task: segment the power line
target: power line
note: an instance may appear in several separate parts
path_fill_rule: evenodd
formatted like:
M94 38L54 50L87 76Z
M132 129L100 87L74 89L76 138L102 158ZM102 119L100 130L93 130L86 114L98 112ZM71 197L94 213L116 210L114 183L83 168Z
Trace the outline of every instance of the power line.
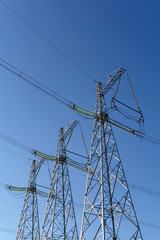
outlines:
M145 226L159 230L160 230L160 225L155 224L148 222L140 220L140 224Z
M151 108L156 109L154 110L160 111L160 107L153 105L142 100L138 99L138 101L145 105L146 105ZM129 95L119 90L118 91L119 94L131 99L133 98ZM117 91L117 90L113 88L110 89L115 92ZM127 80L128 78L128 72L127 74ZM129 81L130 83L130 80Z
M71 151L69 150L67 150L65 151L78 156L84 158L88 160L88 157L85 156Z
M135 189L143 192L154 196L156 197L160 197L160 192L151 190L151 189L138 185L131 183L129 183L129 186ZM140 220L140 223L145 226L150 227L155 229L160 230L160 225L155 224L148 222ZM13 234L14 232L15 231L3 228L0 228L0 231L2 231ZM0 187L7 189L9 186L9 185L2 182L0 182ZM83 208L83 204L79 202L74 202L75 206L80 207L78 208ZM49 188L41 185L35 184L38 186L46 189L49 190ZM47 196L47 192L45 195L44 192L42 192L44 195L45 198ZM39 193L41 192L40 190Z
M65 98L61 95L54 91L38 81L31 77L30 76L6 61L4 59L0 58L0 66L7 70L31 85L37 89L41 91L51 97L55 99L68 107L73 110L82 117L83 117L84 114L85 118L86 118L87 115L87 119L92 118L93 118L94 114L94 112L92 112L77 105Z
M143 187L132 183L129 183L129 186L136 189L137 190L139 190L148 194L152 195L156 197L160 197L160 192L154 191L148 188ZM160 225L155 224L148 222L140 220L140 223L145 226L159 230L160 230ZM0 232L1 231L7 232L12 234L15 232L12 230L1 228L0 228ZM79 202L74 202L74 205L80 208L83 208L83 204ZM0 187L4 187L6 190L9 185L6 184L2 182L0 182ZM49 190L49 188L41 185L35 184L38 186L46 189ZM47 195L47 193L43 192L42 192L44 197L48 196ZM41 191L39 190L38 191L38 192L41 196Z
M55 49L69 61L82 72L86 75L91 79L96 82L97 82L92 76L81 67L74 61L61 50L58 48L42 34L37 30L23 18L19 15L9 6L1 0L0 1L6 8L7 8L17 17L33 31L49 44L51 46ZM138 101L156 110L160 111L160 107L154 106L144 101L140 100ZM124 92L119 91L120 94L125 96L129 98L131 98L128 94L122 93ZM114 91L116 90L114 89L110 89Z
M11 144L15 145L17 147L21 148L21 149L30 153L34 153L35 150L24 144L19 141L16 140L0 132L0 138L5 141L6 141Z
M78 69L84 74L89 77L89 78L95 82L97 82L91 75L72 59L63 51L54 44L49 40L39 31L23 18L17 13L16 12L16 11L11 8L11 7L1 0L0 1L0 2L18 18L27 26L34 32L42 39L45 41L59 53L64 57L73 65Z
M138 101L145 105L158 111L160 111L160 107L155 106L148 103L142 100L138 99ZM132 99L132 97L127 94L122 92L122 91L119 90L118 93L128 98ZM112 89L114 88L110 89L115 92L116 90L117 89Z
M6 228L4 228L0 227L0 231L2 231L6 233L15 234L16 234L16 231Z
M147 194L160 198L160 192L156 191L153 190L139 185L133 183L129 183L129 187L130 187L134 189L138 190Z
M72 108L75 104L73 102L67 99L58 93L54 91L50 88L41 83L32 77L22 71L11 64L9 63L5 60L1 58L0 59L3 63L0 63L0 66L4 68L12 73L25 81L39 90L40 90L46 94L60 102L68 107L74 109ZM130 96L124 93L119 91L119 93L129 98L131 98ZM155 107L149 104L150 107L157 109L155 110L160 110L158 107ZM110 89L113 91L115 91L115 89ZM146 103L143 101L144 104L148 104L149 103ZM155 141L149 140L153 142ZM80 115L81 117L83 116L81 115ZM147 138L146 140L148 140Z
M56 92L46 86L38 81L31 77L30 76L19 69L15 67L6 61L1 58L0 57L1 62L3 62L4 63L0 63L0 67L1 66L7 70L25 81L36 88L37 89L43 92L49 96L53 98L70 108L74 110L73 106L75 106L75 104L62 96ZM146 134L143 138L146 140L158 145L160 145L160 139L158 139L154 137L147 135ZM83 113L87 114L84 111L81 115L81 117ZM79 108L82 109L84 108Z
M53 98L60 102L69 107L71 107L71 102L59 94L52 90L46 86L42 84L38 81L34 79L20 70L9 63L1 58L0 59L3 63L0 63L0 66L4 68L15 75L22 79L26 82L33 86L39 90L43 92Z
M21 75L23 75L32 81L36 83L40 86L54 94L54 96L58 96L59 97L65 101L71 104L74 104L65 98L65 97L54 91L50 88L46 86L30 76L14 66L6 61L4 59L0 58L1 61L6 64L10 67L11 67L10 69L3 65L0 66L2 66L13 73L15 72L12 72L12 70L13 69L18 72L20 78Z
M21 148L23 150L28 152L32 154L35 154L33 153L37 151L35 149L28 146L28 145L21 143L23 142L18 141L13 138L10 137L5 134L4 135L1 131L0 133L0 138L5 141L6 141L11 144L16 146L17 147ZM160 145L160 139L158 139L148 135L146 135L145 134L144 139L158 145ZM65 150L70 153L86 159L87 159L89 158L85 156L71 151L69 150ZM8 151L12 152L11 150L7 149L5 150L10 150ZM13 152L13 153L18 154L18 153Z
M38 152L38 151L18 141L0 132L0 138L5 141L6 141L11 144L15 145L17 147L21 148L23 150L35 155L44 159L47 159L47 156L52 157L52 160L54 160L54 157L46 154L41 153L40 155L36 153ZM82 171L86 171L86 165L75 161L68 157L67 156L67 161L70 166L77 168ZM80 154L67 150L66 151L70 153L78 156L81 157L88 159L88 158ZM49 160L51 160L50 158Z
M160 145L160 139L158 139L154 137L147 135L146 135L142 138L157 145Z
M19 152L12 151L11 149L1 146L0 147L0 148L5 150L6 151L10 152L17 155L18 156L22 157L28 160L32 161L32 159L30 159L27 157L23 155L18 153Z
M1 0L0 0L3 5L7 8L16 16L22 21L31 29L44 40L54 48L67 59L76 67L82 72L88 76L88 77L96 82L98 82L95 79L74 61L69 57L61 50L58 48L43 35L30 24L23 18L19 15L9 6ZM160 107L154 106L144 101L140 100L139 101L145 105L146 105L156 110L160 111ZM120 91L119 92L119 93L129 98L131 98L130 96ZM114 91L116 90L110 89Z
M160 198L160 192L158 191L153 190L149 188L147 188L143 186L142 186L129 182L129 184L128 184L130 188L134 189L139 191L150 195L156 197ZM7 189L7 188L9 185L3 182L0 182L0 187ZM35 184L39 187L44 188L48 190L49 190L49 188L45 186L37 184ZM78 204L80 204L79 202Z

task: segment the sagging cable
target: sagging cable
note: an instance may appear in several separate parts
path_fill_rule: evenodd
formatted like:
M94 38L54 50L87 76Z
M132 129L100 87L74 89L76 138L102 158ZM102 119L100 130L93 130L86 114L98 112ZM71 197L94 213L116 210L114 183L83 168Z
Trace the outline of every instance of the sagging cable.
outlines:
M130 80L129 77L128 73L126 71L127 78L129 82L131 89L133 95L138 108L140 113L142 113L141 109L140 108L136 97L134 91Z
M81 115L84 115L91 118L94 117L94 112L88 110L75 104L67 99L63 97L63 96L56 92L51 89L38 81L31 77L27 74L15 67L11 64L1 58L0 59L0 66L4 68L5 69L23 80L37 89L41 91L51 97L55 99L68 107Z
M81 124L79 123L81 134L83 142L86 152L86 153L88 157L89 160L89 155L86 145L84 137L82 130Z
M115 99L116 96L120 85L120 82L121 78L119 78L119 79L116 91L115 92L113 99Z

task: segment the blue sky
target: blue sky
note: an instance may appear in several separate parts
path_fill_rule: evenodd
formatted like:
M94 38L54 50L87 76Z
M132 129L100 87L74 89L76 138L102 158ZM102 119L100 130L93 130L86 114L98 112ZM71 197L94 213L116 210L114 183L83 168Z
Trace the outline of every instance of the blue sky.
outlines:
M121 66L127 69L145 119L145 130L147 134L159 138L160 132L159 126L160 118L160 109L159 94L160 84L159 80L160 36L160 4L158 0L150 1L146 0L136 1L100 0L76 1L70 0L66 1L44 0L35 1L5 0L7 4L55 45L98 81L106 82L108 74ZM96 84L87 75L83 73L21 21L0 2L0 50L2 58L75 103L93 111L95 106ZM5 70L1 67L0 72L1 85L0 92L0 108L1 112L0 125L0 131L40 151L55 155L57 144L59 127L64 127L74 119L80 120L88 150L90 146L93 121L81 118L75 113L62 104L42 93ZM142 141L124 132L114 128L114 131L122 161L128 181L160 192L160 178L159 174L160 162L159 156L160 147L150 142ZM1 140L0 141L0 156L1 160L0 177L0 182L20 186L27 186L32 156ZM14 198L5 189L0 188L1 193L0 208L0 228L12 229L16 232L20 217L23 202L23 198ZM145 221L159 225L160 217L159 199L136 190L130 189L138 218L140 222ZM83 204L83 198L85 189L86 175L70 167L71 183L75 202ZM68 149L84 154L85 152L80 134L79 126L76 128ZM140 224L144 240L157 239L160 235L160 230L148 227ZM38 180L40 184L47 184L46 164L44 166ZM15 239L15 235L0 230L0 238L6 240ZM39 198L41 223L45 209L45 199ZM75 205L79 232L81 221L82 209ZM126 79L122 84L120 91L131 96ZM134 101L121 95L122 100L133 105ZM110 100L106 95L108 105Z

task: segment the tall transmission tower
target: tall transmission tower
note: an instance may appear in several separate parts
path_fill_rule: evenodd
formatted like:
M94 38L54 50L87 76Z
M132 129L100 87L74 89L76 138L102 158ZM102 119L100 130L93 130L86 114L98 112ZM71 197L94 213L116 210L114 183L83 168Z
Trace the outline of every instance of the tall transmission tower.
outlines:
M37 161L33 160L31 168L29 180L27 189L21 214L21 216L20 220L16 237L16 240L39 240L40 238L39 218L38 208L38 204L36 186L36 178L41 166L43 162L43 159L36 164L36 162Z
M88 167L87 182L86 187L82 222L80 239L83 240L110 240L108 239L117 240L143 240L142 236L129 189L119 154L117 146L108 115L104 96L122 75L126 71L121 67L110 79L108 83L103 87L101 83L97 83L97 87L95 111L95 116L93 129L89 162Z
M71 134L74 128L78 123L77 121L73 121L72 123L64 133L62 128L60 128L58 142L56 157L50 187L44 221L42 228L41 240L70 240L70 239L74 240L78 240L78 234L76 221L74 208L73 203L71 188L69 175L67 161L65 146L65 140L69 134Z

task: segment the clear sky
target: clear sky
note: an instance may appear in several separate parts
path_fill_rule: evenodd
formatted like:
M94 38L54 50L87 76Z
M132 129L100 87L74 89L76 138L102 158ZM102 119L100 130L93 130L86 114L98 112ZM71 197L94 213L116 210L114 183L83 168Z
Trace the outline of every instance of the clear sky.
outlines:
M148 0L115 0L111 1L107 0L83 0L79 1L69 0L37 0L33 1L3 0L9 6L75 62L97 81L106 82L108 74L121 66L127 69L145 119L145 132L159 139L160 131L159 125L160 119L160 98L159 94L160 84L159 76L160 52L160 2ZM73 102L81 106L94 111L96 90L96 84L85 74L68 61L65 57L52 47L27 26L0 2L0 50L2 58L49 87ZM0 132L5 134L43 152L55 155L57 144L59 127L64 127L74 119L80 120L89 152L91 139L93 120L83 119L67 107L34 88L4 69L0 67L0 109L1 113L0 122ZM140 185L160 192L160 176L159 172L160 166L160 146L154 144L145 140L141 141L137 138L114 128L115 135L128 182ZM1 161L0 174L0 182L18 186L26 186L28 181L31 162L33 156L5 142L0 139L0 157ZM142 223L147 222L160 226L160 207L158 198L130 188L143 236L145 240L160 239L160 229L147 226ZM0 187L0 239L7 240L15 239L17 229L20 217L24 196L16 198L4 189ZM79 232L81 223L82 209L85 188L86 174L69 167L74 201L80 204L75 206ZM67 149L85 154L79 127L76 127L72 140ZM40 184L46 185L48 180L46 171L47 165L44 165L38 179ZM42 225L45 208L46 199L40 197L39 202L40 221ZM130 95L127 81L123 81L120 91ZM126 103L131 103L130 99L120 95ZM2 230L7 229L14 231L10 233ZM81 160L72 156L76 161Z

